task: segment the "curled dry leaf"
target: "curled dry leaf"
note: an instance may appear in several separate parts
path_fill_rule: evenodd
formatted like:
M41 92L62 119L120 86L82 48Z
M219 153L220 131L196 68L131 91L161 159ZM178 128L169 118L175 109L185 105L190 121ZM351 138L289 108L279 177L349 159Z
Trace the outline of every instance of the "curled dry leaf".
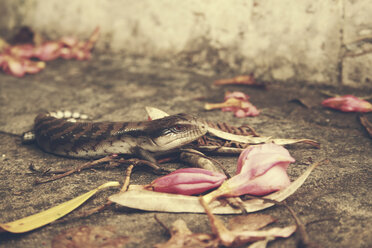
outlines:
M323 101L322 104L323 106L339 110L345 112L371 112L372 110L372 104L369 102L356 97L352 95L343 95L345 96L340 96L329 98Z
M109 248L122 248L127 243L132 242L130 238L126 236L118 236L115 231L115 227L111 226L82 226L66 230L65 230L60 234L54 237L52 241L52 248L60 248L83 247L98 248L102 247Z
M189 229L186 224L182 219L177 219L172 225L170 229L171 238L165 243L156 244L155 247L158 248L194 248L192 247L209 248L218 247L218 240L212 235L201 233L192 233Z
M235 113L233 114L237 117L258 116L260 112L257 109L253 104L249 102L249 96L241 92L235 91L237 92L226 92L225 96L224 101L223 103L206 103L204 107L204 109L208 110L217 109L221 108L222 111L230 111Z

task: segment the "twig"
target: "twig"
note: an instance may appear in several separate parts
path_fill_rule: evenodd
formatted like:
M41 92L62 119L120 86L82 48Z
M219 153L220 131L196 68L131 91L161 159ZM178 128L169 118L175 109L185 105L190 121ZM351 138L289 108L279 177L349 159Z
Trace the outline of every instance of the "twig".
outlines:
M135 165L135 166L140 165L146 165L154 169L154 171L158 172L162 172L166 171L165 169L161 168L155 163L151 162L147 160L143 160L135 158L131 159L119 159L117 162L121 164L123 164L127 163Z
M343 57L358 57L363 55L372 53L372 49L369 49L361 52L355 53L350 52L345 54Z
M372 35L364 35L366 36L362 36L357 38L356 39L345 42L345 45L349 45L354 43L365 42L371 42L372 40Z
M125 174L125 178L123 184L123 185L119 192L121 193L127 191L129 186L130 181L130 177L132 173L134 166L132 163L126 170ZM89 210L83 213L82 217L87 217L101 211L109 206L110 206L114 203L112 201L108 200L105 204Z
M109 165L112 167L116 167L122 164L132 164L136 166L137 165L146 165L154 169L155 172L161 174L169 172L165 169L160 168L158 165L149 161L137 159L123 159L121 158L115 161L114 159L116 159L118 155L114 154L94 161L85 163L75 168L68 169L67 171L56 171L54 172L61 173L63 174L53 176L49 178L44 180L40 180L40 179L35 180L35 184L40 184L56 180L70 175L74 173L79 172L86 169L89 169L99 164L107 162L114 162L114 165ZM46 171L49 175L55 171Z
M3 134L15 137L22 137L22 135L18 134L16 134L4 131L0 130L0 134Z
M124 192L128 190L129 185L130 181L130 177L132 173L134 166L132 163L127 169L126 169L124 182L122 188L121 187L120 192Z
M47 179L43 180L35 180L35 184L40 184L56 180L67 176L85 169L90 168L101 163L111 161L117 155L112 155L90 162L85 163L81 165L62 174L53 176Z

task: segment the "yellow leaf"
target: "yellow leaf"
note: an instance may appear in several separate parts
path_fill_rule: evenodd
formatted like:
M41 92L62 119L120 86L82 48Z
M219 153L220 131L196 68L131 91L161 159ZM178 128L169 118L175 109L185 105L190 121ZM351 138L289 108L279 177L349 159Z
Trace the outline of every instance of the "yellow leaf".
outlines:
M59 205L44 211L21 219L11 222L0 224L0 231L6 231L14 233L21 233L30 231L50 223L60 218L69 213L81 205L98 191L105 188L110 187L115 187L120 186L119 182L108 182L88 192L73 199L63 203Z

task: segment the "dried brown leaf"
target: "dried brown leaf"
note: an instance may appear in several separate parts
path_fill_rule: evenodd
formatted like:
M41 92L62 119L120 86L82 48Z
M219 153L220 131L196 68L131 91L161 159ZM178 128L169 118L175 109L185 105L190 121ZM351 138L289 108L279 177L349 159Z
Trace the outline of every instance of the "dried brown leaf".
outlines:
M310 109L318 105L319 103L316 101L314 101L314 97L297 97L299 98L294 98L289 101L292 102L297 103L299 104L309 109Z
M251 214L247 215L241 215L234 217L229 220L228 228L231 230L250 231L258 230L276 221L276 219L269 215L263 214Z
M296 230L296 225L292 225L285 227L281 228L279 227L275 227L265 230L254 231L232 232L232 235L234 238L233 246L240 245L245 244L251 242L268 238L273 237L287 238L291 236Z
M366 130L368 133L371 139L372 137L372 123L370 122L369 121L365 115L360 115L359 118L359 120L362 125Z
M206 234L200 233L192 233L189 229L184 221L178 218L172 225L170 229L171 238L165 243L156 244L155 247L158 248L192 248L196 247L205 248L209 248L218 247L218 242L213 235Z
M118 236L115 231L115 227L111 226L83 226L74 228L63 231L62 233L54 237L52 241L52 248L60 248L83 247L98 248L102 247L107 248L120 248L131 241L130 237L124 236Z
M213 232L220 240L221 244L228 247L237 246L252 242L259 240L263 240L269 237L281 237L285 238L290 236L294 233L296 229L296 225L289 226L282 228L276 227L265 230L246 231L236 230L231 230L227 229L219 218L213 214L211 209L208 205L203 198L200 198L200 202L204 209L209 219L211 227Z

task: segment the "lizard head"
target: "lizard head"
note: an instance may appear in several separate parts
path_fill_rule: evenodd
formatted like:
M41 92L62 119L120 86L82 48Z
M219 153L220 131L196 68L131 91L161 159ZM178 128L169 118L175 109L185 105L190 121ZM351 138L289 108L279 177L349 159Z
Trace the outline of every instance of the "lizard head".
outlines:
M207 126L202 122L198 121L196 117L190 115L184 114L179 114L175 115L169 116L163 118L154 120L149 122L148 129L148 133L152 140L155 146L156 151L165 151L180 147L187 144L192 142L204 135L207 131Z

